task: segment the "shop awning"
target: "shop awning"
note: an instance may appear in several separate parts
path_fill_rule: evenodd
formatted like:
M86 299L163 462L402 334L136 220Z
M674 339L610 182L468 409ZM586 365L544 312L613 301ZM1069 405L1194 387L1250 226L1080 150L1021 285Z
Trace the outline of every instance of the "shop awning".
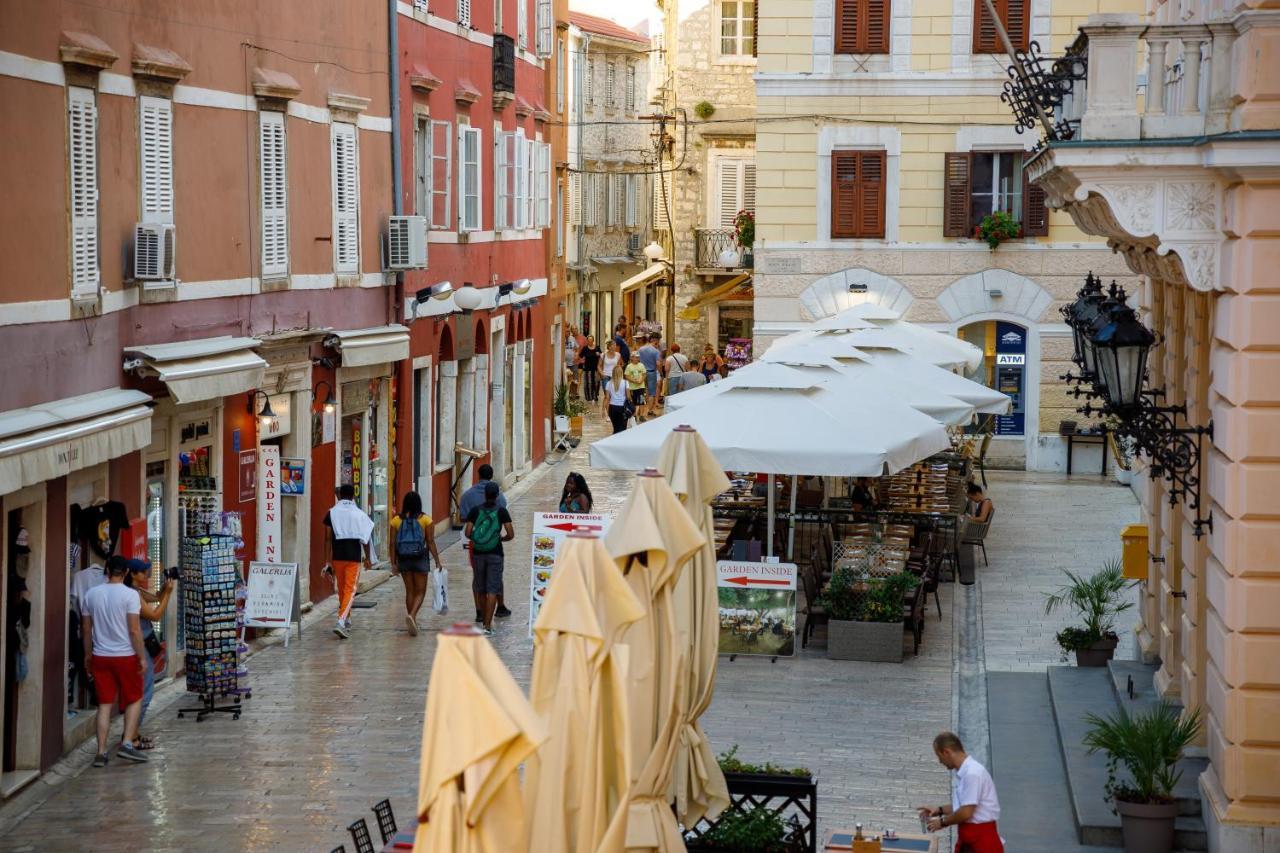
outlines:
M262 385L266 362L253 349L261 344L256 338L221 336L212 338L153 345L125 347L126 361L140 357L142 365L125 365L138 369L145 374L158 376L178 404L215 399L257 389Z
M636 275L622 282L620 286L620 292L625 293L631 290L642 286L658 279L664 276L666 272L666 265L659 263L655 263Z
M623 264L632 264L638 261L628 256L593 256L590 261L594 264L604 265Z
M749 273L737 276L724 283L713 288L691 301L680 313L681 319L696 320L700 309L728 298L741 286L751 283L753 276Z
M101 463L147 447L151 440L151 396L143 392L116 388L0 413L0 495Z
M404 325L394 324L386 326L362 329L333 331L326 337L325 344L340 351L343 366L349 367L398 362L409 358L409 329Z

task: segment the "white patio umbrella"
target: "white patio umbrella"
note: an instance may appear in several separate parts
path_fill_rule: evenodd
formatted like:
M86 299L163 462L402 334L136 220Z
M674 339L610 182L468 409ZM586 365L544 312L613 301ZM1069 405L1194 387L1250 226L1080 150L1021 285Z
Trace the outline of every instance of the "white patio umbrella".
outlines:
M982 363L983 353L981 349L954 336L902 320L899 313L873 303L861 303L830 317L819 320L806 329L775 341L772 348L818 341L836 341L841 345L867 349L891 349L911 354L937 365L972 372Z

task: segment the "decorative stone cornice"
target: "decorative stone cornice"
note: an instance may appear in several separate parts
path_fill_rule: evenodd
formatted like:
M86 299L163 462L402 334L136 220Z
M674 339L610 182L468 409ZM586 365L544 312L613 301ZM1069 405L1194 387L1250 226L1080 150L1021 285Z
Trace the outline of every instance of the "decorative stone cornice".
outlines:
M180 56L170 49L137 43L133 43L132 68L134 75L149 77L176 83L192 71L192 67Z
M358 114L366 111L372 99L351 94L330 92L328 96L328 105L331 110L335 110Z
M61 33L59 49L61 62L86 66L101 69L109 68L119 58L117 53L104 41L98 37L89 33L65 31Z
M253 70L252 87L257 97L289 101L300 95L302 90L297 80L285 72L258 67Z
M528 101L521 97L515 95L515 113L517 117L526 118L533 113L533 107Z
M481 96L480 90L464 78L460 78L455 86L454 93L454 100L459 103L471 104L477 102Z
M442 81L426 67L421 65L416 65L409 73L408 78L411 89L427 94L431 93L441 85Z

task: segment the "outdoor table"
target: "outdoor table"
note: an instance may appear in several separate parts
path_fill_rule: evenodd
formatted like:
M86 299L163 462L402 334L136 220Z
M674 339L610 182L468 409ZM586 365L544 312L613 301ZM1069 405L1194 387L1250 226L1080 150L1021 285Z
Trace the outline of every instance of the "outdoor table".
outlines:
M1069 476L1072 472L1073 446L1075 442L1088 443L1096 443L1102 445L1102 454L1101 475L1106 476L1107 458L1107 438L1108 430L1104 425L1097 428L1070 432L1066 435L1067 441L1067 451L1066 472Z
M381 853L402 853L406 850L412 850L415 840L415 834L411 832L397 832L382 848Z
M891 840L881 839L881 853L938 853L938 839L936 835L926 835L918 833L904 833L898 833L897 838ZM847 845L831 846L832 839L839 834L850 838L853 834L853 830L837 829L831 832L823 850L835 852L851 850ZM878 830L869 830L864 828L864 836L869 837L874 834L879 834Z

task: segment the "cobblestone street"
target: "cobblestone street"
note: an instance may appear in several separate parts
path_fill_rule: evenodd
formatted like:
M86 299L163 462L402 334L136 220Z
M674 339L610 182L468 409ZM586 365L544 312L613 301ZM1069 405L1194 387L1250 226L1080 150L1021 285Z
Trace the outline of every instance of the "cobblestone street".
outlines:
M189 700L175 688L159 694L149 731L159 742L149 765L88 769L92 748L82 748L0 814L0 848L7 850L328 850L349 840L344 827L389 795L402 826L412 823L424 696L437 631L471 615L466 553L455 543L444 553L455 610L448 616L428 616L429 629L415 639L403 629L402 584L395 578L364 595L378 606L355 612L352 640L339 643L330 632L331 600L308 622L302 642L270 646L250 658L253 694L242 719L177 720L175 710ZM792 659L721 658L715 701L703 721L718 753L736 744L744 760L810 767L818 776L821 829L852 825L913 827L912 804L944 800L949 780L929 749L933 734L956 724L953 598L959 587L943 585L941 622L931 607L921 653L899 665L828 661L822 638ZM1118 528L1137 513L1130 493L1110 480L1010 473L988 474L999 515L987 545L991 567L978 567L982 625L975 635L987 670L1035 670L1058 661L1052 635L1066 616L1043 619L1041 591L1057 586L1061 567L1088 569L1118 548ZM508 548L506 590L513 616L502 623L494 644L522 685L529 679L532 645L527 632L530 513L554 507L567 472L586 472L599 511L613 512L626 497L632 474L589 471L583 446L531 476L511 493L518 538ZM589 417L588 439L601 434L602 424Z

